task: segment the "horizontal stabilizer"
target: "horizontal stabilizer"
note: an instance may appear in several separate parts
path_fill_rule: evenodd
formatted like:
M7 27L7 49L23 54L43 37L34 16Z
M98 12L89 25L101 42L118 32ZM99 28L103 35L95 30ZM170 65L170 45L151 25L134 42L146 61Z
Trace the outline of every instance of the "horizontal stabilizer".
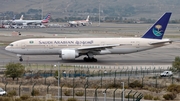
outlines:
M148 43L151 45L155 45L167 43L172 43L174 41L169 40L160 42Z

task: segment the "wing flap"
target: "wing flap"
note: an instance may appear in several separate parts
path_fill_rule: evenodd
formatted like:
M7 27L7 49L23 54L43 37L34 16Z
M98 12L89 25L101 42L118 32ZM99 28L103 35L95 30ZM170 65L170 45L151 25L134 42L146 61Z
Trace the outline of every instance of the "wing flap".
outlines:
M99 46L95 46L83 47L76 49L79 50L104 50L106 48L110 48L115 47L120 45L118 44L114 44L112 45L107 45Z
M79 50L96 50L94 51L99 50L105 50L105 48L110 48L120 46L132 46L132 44L111 44L113 45L109 45L95 46L83 47L76 49Z

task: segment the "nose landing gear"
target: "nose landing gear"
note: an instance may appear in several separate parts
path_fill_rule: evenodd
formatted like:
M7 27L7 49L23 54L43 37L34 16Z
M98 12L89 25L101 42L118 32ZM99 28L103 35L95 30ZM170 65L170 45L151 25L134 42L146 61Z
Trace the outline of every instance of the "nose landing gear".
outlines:
M23 61L22 57L19 57L19 61L22 62Z
M19 57L19 61L22 62L23 60L22 55L18 54L16 55Z

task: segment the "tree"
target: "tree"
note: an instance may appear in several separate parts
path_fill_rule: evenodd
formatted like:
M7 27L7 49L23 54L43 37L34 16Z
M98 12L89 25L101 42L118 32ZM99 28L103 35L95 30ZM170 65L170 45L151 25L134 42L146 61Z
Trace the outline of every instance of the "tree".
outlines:
M58 78L58 69L56 72L55 70L54 76L57 80ZM59 70L59 79L60 77L61 79L61 74Z
M172 70L178 72L180 72L180 57L178 56L176 56L175 59L172 64ZM180 76L180 73L179 74Z
M6 69L5 74L6 77L10 77L14 80L16 78L20 77L24 74L25 70L25 67L20 63L10 63L6 65Z

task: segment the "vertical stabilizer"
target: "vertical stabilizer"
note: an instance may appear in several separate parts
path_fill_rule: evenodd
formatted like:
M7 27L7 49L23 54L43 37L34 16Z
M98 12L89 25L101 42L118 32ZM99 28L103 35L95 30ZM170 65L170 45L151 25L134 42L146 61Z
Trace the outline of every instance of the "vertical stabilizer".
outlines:
M88 22L89 21L89 17L88 15L86 21Z
M50 18L50 13L40 22L44 23L48 23Z
M44 20L49 20L50 18L50 13L43 19Z
M23 18L23 15L21 15L20 20L23 20L24 16Z
M15 20L16 16L15 14L14 17L13 16L12 20Z
M152 27L141 37L143 38L158 39L162 39L166 29L168 23L171 15L171 12L169 12L165 13Z

